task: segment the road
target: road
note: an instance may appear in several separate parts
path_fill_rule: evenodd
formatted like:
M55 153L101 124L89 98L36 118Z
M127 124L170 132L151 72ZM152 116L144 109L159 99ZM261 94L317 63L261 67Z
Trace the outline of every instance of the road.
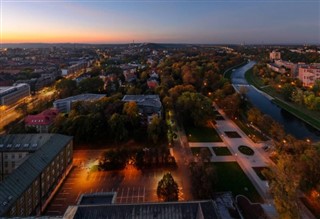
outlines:
M191 192L192 190L191 182L190 177L189 165L193 160L194 159L190 148L188 144L187 137L183 128L182 127L184 126L177 126L177 132L178 138L174 142L172 150L178 167L177 171L173 176L178 183L178 184L181 190L182 188L184 192L183 196L185 201L186 200L193 200L193 197ZM174 124L178 124L176 120Z

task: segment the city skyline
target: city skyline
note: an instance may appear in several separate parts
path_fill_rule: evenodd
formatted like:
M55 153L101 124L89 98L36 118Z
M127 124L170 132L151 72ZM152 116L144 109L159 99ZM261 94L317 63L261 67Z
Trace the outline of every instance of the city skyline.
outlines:
M320 37L319 19L320 21L320 1L263 1L259 2L249 1L203 1L199 2L191 1L176 1L172 2L164 1L89 1L16 1L2 0L1 5L1 43L126 43L134 41L138 43L144 42L167 43L217 43L278 44L284 43L289 44L320 44Z

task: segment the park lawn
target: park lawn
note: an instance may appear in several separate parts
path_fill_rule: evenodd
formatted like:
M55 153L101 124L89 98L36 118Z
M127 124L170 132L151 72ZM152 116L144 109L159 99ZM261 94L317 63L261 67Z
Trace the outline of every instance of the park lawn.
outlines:
M232 192L234 196L240 194L244 195L249 198L251 202L263 202L263 200L249 179L238 164L237 162L214 162L216 163L211 163L207 165L213 165L215 169L217 172L217 180L216 191L219 192L223 192L230 191ZM246 186L247 190L246 192L245 188Z
M195 156L200 155L200 153L201 149L205 149L207 154L210 154L212 156L211 152L208 147L191 147L192 154Z
M227 147L212 147L213 150L216 156L227 156L231 155L231 153Z
M222 142L222 141L219 135L214 128L210 127L201 127L185 126L185 131L189 142Z
M225 135L226 133L227 137L232 138L241 138L241 136L235 131L225 131Z

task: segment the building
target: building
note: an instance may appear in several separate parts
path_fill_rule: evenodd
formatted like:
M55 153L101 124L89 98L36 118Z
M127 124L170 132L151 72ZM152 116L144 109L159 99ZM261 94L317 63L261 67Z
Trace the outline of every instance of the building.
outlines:
M76 73L78 71L85 70L87 68L88 64L86 61L80 61L77 63L72 65L67 68L61 69L61 75L64 76L65 76Z
M272 70L276 72L284 74L286 72L285 68L281 67L280 67L277 65L273 63L267 63L267 67Z
M270 60L272 61L281 59L281 53L277 51L272 51L269 55Z
M73 147L72 137L58 134L16 134L14 135L6 135L0 137L0 153L1 175L3 179L0 185L0 217L25 217L31 215L40 215L44 210L66 176L72 167Z
M121 204L114 204L116 193L93 193L95 194L82 195L79 200L76 206L69 206L62 218L67 219L101 218L110 218L143 219L166 218L164 219L174 218L197 219L229 219L233 218L229 213L231 209L237 212L238 210L233 206L233 200L232 196L228 196L231 200L227 199L226 203L219 203L214 200L195 201L173 202L145 203Z
M277 66L287 68L285 69L289 69L292 77L296 77L298 73L298 68L299 64L297 64L290 62L282 60L275 60L274 62Z
M313 86L316 80L320 80L320 63L316 63L318 64L306 65L301 65L299 66L298 77L302 82L303 84L303 86Z
M136 67L134 66L125 66L127 67L122 67L123 73L124 76L126 81L129 82L131 82L137 79L136 72Z
M59 112L61 112L65 113L70 112L72 108L72 104L79 101L96 101L106 96L103 94L81 94L79 95L73 96L63 99L59 99L53 102L53 107L59 110Z
M152 77L147 80L147 84L149 89L153 89L157 87L159 84L158 79L153 77Z
M160 118L162 114L162 104L158 95L125 95L122 100L122 101L127 102L136 102L139 109L139 114L143 116L147 119L147 120L149 123L154 115L158 115Z
M59 112L57 109L53 108L52 109L48 109L36 115L28 115L25 119L25 126L28 127L35 127L39 133L48 133L49 128L50 126L54 121Z
M15 84L17 85L6 87L0 87L0 105L5 106L11 106L18 102L20 100L30 95L30 86L27 84Z

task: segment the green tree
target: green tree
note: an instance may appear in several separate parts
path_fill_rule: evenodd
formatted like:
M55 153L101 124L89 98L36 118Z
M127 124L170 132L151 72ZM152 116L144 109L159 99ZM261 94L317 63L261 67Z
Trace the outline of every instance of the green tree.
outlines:
M83 80L79 82L79 89L81 93L99 93L103 91L104 82L98 77L95 77L91 78L83 79Z
M77 87L76 81L69 79L61 79L56 83L55 87L58 92L60 98L65 98L74 95L75 91L76 91Z
M176 104L178 109L181 113L183 117L190 121L196 126L200 126L206 124L208 120L213 118L212 101L207 97L199 93L189 92L184 92L178 99Z
M160 181L158 182L157 193L158 198L165 201L178 201L179 190L178 185L173 178L171 174L172 173L166 173Z
M149 140L151 140L155 145L158 141L158 140L162 133L162 124L161 119L157 116L159 115L154 115L152 118L151 122L148 124L147 133L148 131L148 136Z
M125 116L121 115L117 113L114 113L108 121L109 126L113 137L115 142L119 142L124 140L127 139L128 135L128 131L125 126Z
M191 179L192 189L193 196L197 199L210 199L215 191L214 187L215 188L217 181L217 175L215 170L213 166L212 165L208 166L204 165L204 163L202 162L198 162L196 163L192 163L189 168L190 168Z
M283 96L283 98L287 101L291 101L292 97L292 95L295 91L295 87L292 85L288 83L286 84L282 87L281 92Z

